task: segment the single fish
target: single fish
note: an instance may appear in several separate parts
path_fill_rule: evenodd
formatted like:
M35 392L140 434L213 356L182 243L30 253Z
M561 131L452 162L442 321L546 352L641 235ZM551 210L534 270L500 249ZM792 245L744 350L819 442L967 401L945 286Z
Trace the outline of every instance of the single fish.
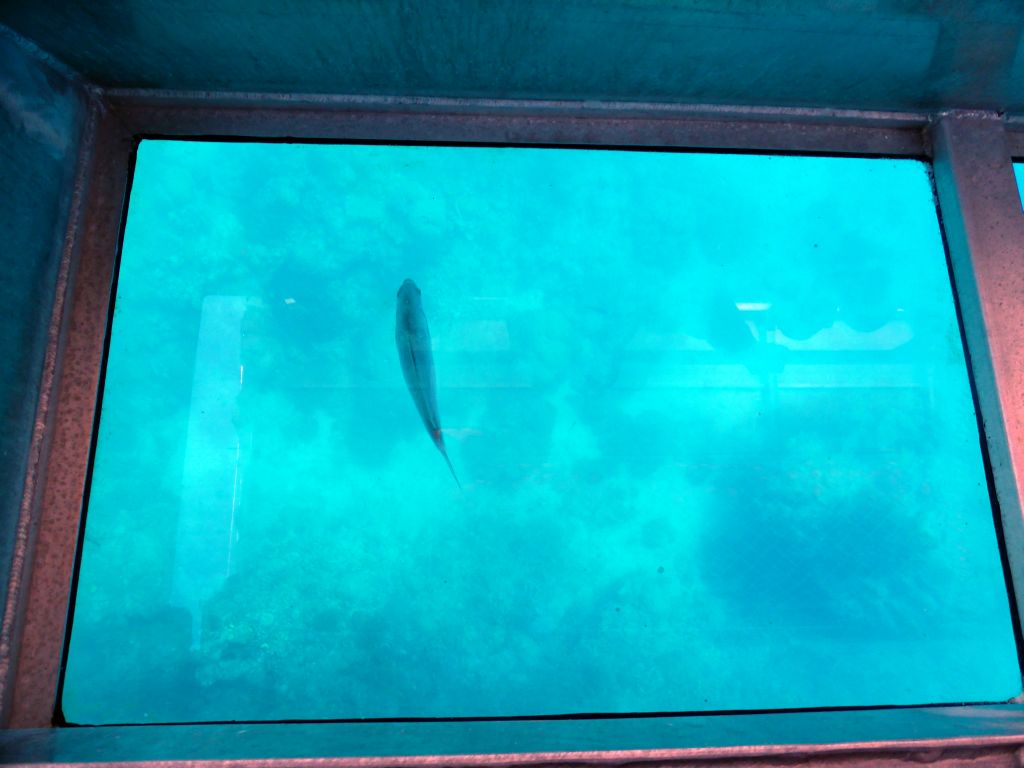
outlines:
M406 279L398 290L395 334L400 363L407 386L427 430L446 462L459 488L460 484L446 451L440 426L436 396L436 385L428 324L421 302L421 292L412 279Z

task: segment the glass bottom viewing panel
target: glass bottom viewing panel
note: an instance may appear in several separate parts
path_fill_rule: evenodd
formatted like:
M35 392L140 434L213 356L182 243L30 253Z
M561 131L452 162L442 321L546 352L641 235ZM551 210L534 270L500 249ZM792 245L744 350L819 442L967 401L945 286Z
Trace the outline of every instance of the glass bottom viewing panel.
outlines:
M84 724L237 720L459 717L700 711L1006 700L1020 693L1020 674L974 408L927 165L905 160L531 148L213 143L146 140L140 145L127 219L62 705L67 721Z

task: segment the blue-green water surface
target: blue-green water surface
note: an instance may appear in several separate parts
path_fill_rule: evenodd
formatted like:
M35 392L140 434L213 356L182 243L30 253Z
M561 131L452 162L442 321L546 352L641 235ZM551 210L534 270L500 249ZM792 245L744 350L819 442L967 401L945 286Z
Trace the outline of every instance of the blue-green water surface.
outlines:
M140 146L126 229L63 703L67 720L84 723L301 718L430 717L701 710L1005 700L1020 693L1020 676L967 373L926 164L907 160L509 148L262 144L146 141ZM457 486L414 407L395 350L396 293L406 277L416 280L430 328L442 435L462 487Z

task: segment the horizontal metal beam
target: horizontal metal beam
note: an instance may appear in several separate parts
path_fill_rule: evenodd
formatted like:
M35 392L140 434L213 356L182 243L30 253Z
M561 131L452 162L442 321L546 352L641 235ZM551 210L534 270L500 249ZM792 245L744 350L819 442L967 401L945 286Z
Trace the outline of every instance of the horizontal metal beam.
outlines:
M123 90L106 92L107 100L131 133L138 136L203 137L416 142L457 142L704 149L924 157L929 153L924 131L929 121L926 113L857 112L847 110L693 106L644 103L492 100L199 93L159 93Z
M324 723L93 727L0 732L0 751L8 762L56 764L101 762L125 765L157 760L219 765L228 760L258 761L262 766L295 765L305 761L343 768L374 766L572 766L773 764L777 765L893 765L903 761L941 765L1012 766L1024 744L1024 706L992 706L708 716L577 720L404 723Z

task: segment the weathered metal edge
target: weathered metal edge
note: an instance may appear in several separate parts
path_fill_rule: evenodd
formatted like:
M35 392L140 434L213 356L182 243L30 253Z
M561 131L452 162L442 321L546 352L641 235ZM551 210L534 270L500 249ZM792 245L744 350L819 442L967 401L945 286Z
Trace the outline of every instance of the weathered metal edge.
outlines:
M12 696L6 720L12 728L50 724L59 674L90 445L100 365L106 329L110 281L120 224L121 201L126 187L129 138L116 118L101 101L92 106L91 129L81 145L80 174L76 182L77 208L65 242L60 281L49 332L49 342L33 445L35 469L34 481L26 487L22 503L24 526L37 530L33 541L19 537L19 561L27 571L9 585L13 601L24 612L19 635L11 634L12 649L18 663L3 672L6 686L13 680Z
M6 604L0 627L0 725L6 724L9 718L13 696L13 673L16 667L20 632L23 625L25 603L31 570L31 554L35 543L41 493L46 477L46 458L54 414L62 344L65 332L77 231L81 223L88 190L92 145L95 139L101 106L96 98L87 98L85 122L81 135L73 175L68 181L70 188L64 231L41 375L26 472L6 590Z
M1020 303L1024 294L1024 217L1012 168L1010 144L1001 117L994 113L954 112L941 116L934 128L935 156L933 167L945 234L974 380L992 476L991 480L997 500L1018 618L1024 615L1024 517L1021 506L1024 477L1024 368L1019 364L1024 318Z
M1024 160L1024 115L1007 115L1003 117L1006 131L1006 137L1012 158L1019 160Z
M104 90L105 97L112 105L163 106L194 107L198 105L234 106L251 108L272 107L305 107L331 110L433 112L456 114L477 113L596 116L601 114L640 117L667 117L724 120L749 120L787 122L812 122L880 127L904 127L923 126L929 122L930 113L926 111L896 111L801 107L774 107L719 104L693 104L670 102L472 98L427 96L420 97L347 94L316 94L191 90L170 90L109 88Z
M837 110L783 109L584 102L516 102L492 100L288 96L284 95L107 91L106 98L132 132L141 136L218 137L306 140L482 143L706 149L926 157L930 148L924 136L928 115L911 113L859 113Z
M236 766L344 768L467 768L471 766L502 768L553 766L585 766L653 768L657 766L719 765L728 766L747 765L808 766L829 765L858 766L899 765L926 763L941 766L961 766L968 760L972 766L1011 766L1019 768L1024 750L1024 735L983 737L854 742L841 744L781 744L663 749L554 751L511 753L309 757L234 757L170 759L159 755L159 748L147 756L134 759L97 760L89 759L61 759L60 750L56 748L40 761L21 753L12 764L28 766L105 766L131 768L146 766L195 766L199 768L232 767Z

